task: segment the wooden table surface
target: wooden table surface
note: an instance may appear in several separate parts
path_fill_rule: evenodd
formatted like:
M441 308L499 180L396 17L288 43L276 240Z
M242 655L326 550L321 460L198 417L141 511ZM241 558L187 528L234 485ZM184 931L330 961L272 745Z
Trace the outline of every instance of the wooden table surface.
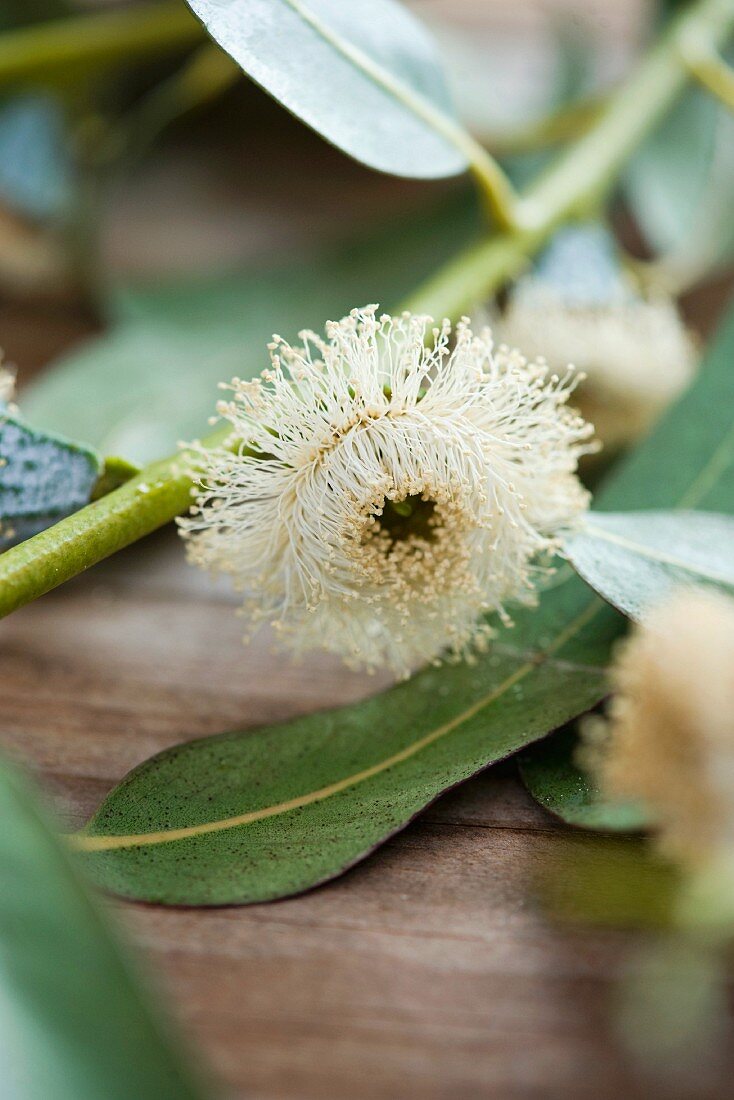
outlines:
M339 880L298 898L250 907L195 911L111 902L145 955L153 981L164 988L174 1012L214 1072L224 1097L301 1100L312 1098L511 1098L728 1097L727 1085L647 1080L632 1068L614 1037L612 1006L618 979L638 941L629 934L553 926L533 904L532 871L548 866L570 832L531 802L510 763L487 772L440 800L396 838ZM78 826L129 769L162 748L190 738L277 720L358 699L381 685L321 658L296 666L271 654L266 639L245 649L231 595L186 565L176 536L170 531L158 534L0 623L0 745L35 771L67 825ZM90 327L82 310L0 303L0 327L12 358L30 370ZM702 329L709 329L730 289L723 281L693 296L688 306Z
M613 1035L611 1007L617 980L636 941L631 935L552 926L531 900L530 878L564 842L566 830L531 802L510 763L482 775L440 800L393 840L339 880L299 898L249 907L197 911L111 903L136 940L194 1046L210 1064L224 1096L268 1100L322 1098L511 1098L725 1097L730 1088L645 1079L633 1070ZM321 658L296 666L272 655L265 641L244 649L230 596L187 568L174 535L159 535L0 623L0 744L35 770L67 825L79 825L127 770L160 749L185 739L253 725L351 701L380 686ZM0 303L0 340L25 377L90 325L82 313L69 308ZM152 229L131 238L129 223L151 200L143 187L107 233L107 258L120 272L143 271L163 253ZM329 168L338 171L339 203L350 180L353 206L363 208L367 177L327 151ZM226 242L260 224L238 206L219 233ZM595 0L594 11L606 21L637 8L635 0L611 6ZM716 314L722 290L698 299L697 316ZM371 177L371 202L381 205L387 188L382 177ZM465 1L464 12L479 12L482 0ZM166 246L180 235L167 221Z
M267 1098L356 1097L631 1097L705 1094L644 1082L632 1074L610 1031L610 997L632 945L629 935L552 927L530 898L528 873L548 860L566 832L525 795L511 765L493 769L440 800L405 831L343 878L299 898L248 907L193 911L113 903L147 957L154 980L163 985L179 1019L214 1069L226 1096ZM170 532L136 548L0 623L3 745L36 770L69 825L80 824L123 773L153 752L187 738L269 721L355 698L379 686L321 659L295 667L273 656L264 644L243 649L230 598L188 568Z

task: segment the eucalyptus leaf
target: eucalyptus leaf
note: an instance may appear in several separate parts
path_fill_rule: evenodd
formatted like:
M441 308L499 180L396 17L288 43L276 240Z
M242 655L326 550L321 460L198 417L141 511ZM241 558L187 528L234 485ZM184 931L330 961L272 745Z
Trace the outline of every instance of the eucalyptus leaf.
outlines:
M644 808L634 803L611 802L605 799L591 780L574 762L578 739L570 728L555 733L519 757L519 768L522 779L529 792L548 811L568 824L590 830L627 833L639 831L649 825L650 819Z
M731 217L731 181L734 170L734 119L729 111L701 89L692 88L681 98L630 161L624 179L625 194L651 248L661 257L669 257L673 266L683 265L698 274L704 274L729 260L734 254L734 228Z
M107 798L78 842L88 849L87 869L105 888L126 896L176 904L205 905L268 900L302 891L343 871L401 828L440 793L591 706L603 691L603 670L597 663L580 664L585 634L580 620L588 616L588 595L575 587L558 590L539 613L549 634L548 651L526 654L519 648L499 646L475 666L462 665L428 670L382 695L340 710L308 716L287 724L199 740L161 754L137 769ZM566 643L564 632L552 635L554 620L573 621L576 616L580 630Z
M168 903L200 905L257 901L296 893L331 878L364 857L446 789L592 707L605 693L604 671L614 642L624 630L624 618L596 597L572 572L542 595L538 609L521 612L513 632L501 635L497 644L473 666L450 666L422 672L410 681L368 701L282 725L195 741L166 751L134 770L107 798L77 840L92 876L107 888L126 896ZM655 506L700 504L734 513L734 433L732 429L734 318L733 311L695 384L645 444L614 476L600 501L609 510L639 506L640 498Z
M202 1095L185 1069L183 1059L141 987L129 961L63 845L57 840L22 779L4 763L0 763L0 875L3 885L0 895L0 1058L2 1069L2 1096L12 1100L191 1100Z
M25 216L41 220L61 217L68 209L73 197L73 169L66 132L64 113L58 101L49 94L27 94L11 99L0 105L0 201Z
M734 594L734 520L731 516L701 512L652 512L613 513L591 512L582 527L567 540L564 546L564 554L584 580L612 605L633 619L640 620L650 608L664 600L675 588L683 586L713 586Z
M301 327L321 328L326 317L338 318L356 305L374 301L388 305L400 300L422 278L428 276L439 262L478 234L479 219L474 196L462 189L461 194L430 209L385 225L362 240L351 241L315 259L309 257L274 270L199 279L176 280L120 289L112 302L116 321L109 333L89 341L60 359L23 393L23 408L34 424L87 442L105 453L114 453L141 464L173 451L179 440L200 435L217 400L217 384L234 376L251 377L267 366L265 346L275 331L293 339Z
M367 165L397 175L434 178L456 174L467 168L467 157L446 134L458 128L436 48L428 32L413 15L393 0L274 0L186 0L211 35L254 81L330 142Z
M41 432L27 424L11 407L0 404L0 550L31 536L88 503L103 465L100 456L93 450L60 437Z

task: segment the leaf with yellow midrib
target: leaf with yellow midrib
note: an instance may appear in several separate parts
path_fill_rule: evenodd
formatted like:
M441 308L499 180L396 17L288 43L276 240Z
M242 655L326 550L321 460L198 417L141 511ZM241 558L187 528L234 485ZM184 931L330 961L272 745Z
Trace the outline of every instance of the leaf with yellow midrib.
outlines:
M515 628L473 666L465 664L424 671L406 683L367 701L280 725L193 741L162 753L135 769L107 798L76 842L91 873L107 888L125 896L174 904L204 905L259 901L294 894L340 874L401 828L442 792L542 736L595 704L605 692L603 670L626 620L596 597L579 578L572 576L544 594L537 609L521 612ZM732 445L734 318L732 314L694 386L646 443L614 476L598 503L607 510L644 507L704 506L724 513L734 512L734 452Z

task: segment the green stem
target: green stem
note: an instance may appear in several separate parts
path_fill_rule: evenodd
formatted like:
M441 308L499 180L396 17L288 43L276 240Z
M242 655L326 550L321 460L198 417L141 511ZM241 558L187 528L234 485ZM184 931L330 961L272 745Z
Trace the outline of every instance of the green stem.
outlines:
M730 111L734 111L734 71L722 57L714 51L703 50L699 52L685 46L682 56L690 73L699 83L702 87L721 101Z
M0 617L39 597L100 561L150 533L188 509L191 503L192 479L185 473L191 456L184 451L150 464L120 487L37 535L0 555ZM204 445L211 447L221 445L232 431L229 425L204 439Z
M623 163L684 88L689 75L680 48L687 35L702 36L718 48L734 29L734 0L699 0L686 8L624 86L607 103L593 127L521 198L522 228L507 231L461 255L415 294L406 308L439 316L458 316L517 273L532 252L541 246L560 222L592 208L608 190ZM189 508L191 483L183 471L185 456L178 454L149 466L129 482L60 523L0 555L0 616L9 613L161 526ZM204 442L212 446L221 443L227 432L221 432Z
M51 82L60 72L81 70L110 64L129 65L132 58L160 54L162 50L178 50L203 40L204 29L181 0L162 0L157 3L117 11L99 12L55 20L7 32L0 36L0 86L20 82Z
M445 126L442 131L467 158L472 175L489 217L490 223L502 230L512 230L518 228L517 215L517 194L511 182L495 158L462 127Z
M242 70L226 53L213 43L207 42L198 47L186 60L180 69L156 86L137 104L122 117L106 125L99 119L99 126L90 127L90 133L82 132L86 160L91 164L129 167L144 154L163 130L172 122L188 112L203 105L225 91L242 76Z
M702 37L716 47L722 45L734 30L734 0L697 0L672 21L663 36L623 86L606 102L593 126L521 196L517 216L522 228L500 234L461 254L413 294L403 308L435 315L458 316L495 291L504 281L516 275L561 222L594 208L614 183L619 170L684 89L690 76L682 56L682 43Z
M539 151L575 138L586 132L599 115L608 96L595 95L580 99L557 109L516 129L506 129L484 136L484 143L495 157L517 156L526 153Z

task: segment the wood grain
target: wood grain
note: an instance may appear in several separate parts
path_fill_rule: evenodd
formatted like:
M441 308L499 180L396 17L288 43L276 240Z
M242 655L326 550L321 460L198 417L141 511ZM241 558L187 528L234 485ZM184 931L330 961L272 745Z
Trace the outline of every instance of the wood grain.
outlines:
M351 1097L355 1100L561 1098L565 1100L729 1096L733 1065L723 1066L720 1075L650 1079L634 1070L616 1043L610 1022L615 984L637 940L626 934L551 927L532 903L531 877L563 843L564 829L530 801L509 763L446 795L400 835L342 879L299 898L247 908L176 910L109 902L143 951L152 982L167 993L176 1014L228 1097L267 1100ZM174 537L164 533L0 623L0 744L35 771L68 827L79 825L127 770L152 753L185 739L282 718L355 699L381 686L321 659L294 666L272 656L265 641L243 649L231 597L186 568ZM424 195L427 185L394 183L351 164L294 125L283 140L281 115L265 106L256 141L237 141L236 153L225 159L199 136L198 158L169 145L173 170L155 160L109 200L102 246L108 272L121 276L259 260L349 232L348 222L401 211ZM501 0L419 0L415 8L437 19L457 16L473 31L487 27L487 12L524 39L560 10L583 12L607 49L639 34L639 2L539 0L507 5ZM94 326L83 307L0 302L0 339L24 378ZM729 288L723 284L691 300L692 313L709 326ZM527 83L535 54L527 47L516 76ZM291 163L296 148L299 202L295 201Z
M609 1002L615 978L628 955L631 940L618 934L552 928L532 904L529 875L548 860L564 832L524 795L508 765L442 798L406 831L342 880L299 898L268 905L205 911L113 904L147 956L153 981L165 988L178 1016L230 1097L466 1097L704 1095L640 1080L631 1072L610 1033ZM272 655L265 643L243 648L230 596L187 568L171 533L152 540L0 623L3 745L37 772L69 826L80 823L109 788L136 762L176 741L345 702L380 686L325 660L311 660L297 668Z

